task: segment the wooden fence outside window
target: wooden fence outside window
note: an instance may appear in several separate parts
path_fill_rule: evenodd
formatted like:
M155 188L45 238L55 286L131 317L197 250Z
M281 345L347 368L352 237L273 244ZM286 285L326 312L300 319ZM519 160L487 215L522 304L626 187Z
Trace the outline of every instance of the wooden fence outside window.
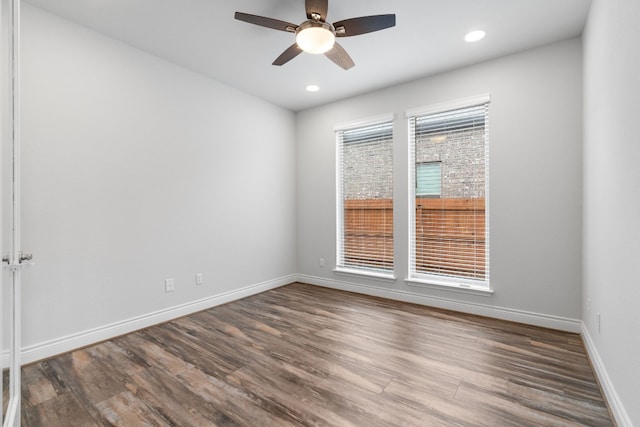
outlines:
M415 215L416 271L422 273L461 277L481 280L485 279L486 251L485 198L459 199L417 198ZM345 264L385 269L393 269L393 207L392 200L346 200L344 216L345 223L344 242ZM363 258L364 253L370 254ZM379 254L371 257L372 253Z

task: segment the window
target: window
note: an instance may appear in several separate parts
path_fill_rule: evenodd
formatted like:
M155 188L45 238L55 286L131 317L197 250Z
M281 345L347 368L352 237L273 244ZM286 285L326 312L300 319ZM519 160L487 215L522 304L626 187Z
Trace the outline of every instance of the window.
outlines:
M416 163L416 196L427 197L440 197L441 191L441 161L432 162Z
M489 244L487 199L488 189L488 115L489 97L484 97L464 104L409 114L410 164L411 182L415 182L410 199L413 205L410 209L410 280L453 286L489 289Z
M392 175L393 145L392 118L369 123L336 129L337 152L337 270L353 270L364 273L391 275L394 266L393 253L393 179Z

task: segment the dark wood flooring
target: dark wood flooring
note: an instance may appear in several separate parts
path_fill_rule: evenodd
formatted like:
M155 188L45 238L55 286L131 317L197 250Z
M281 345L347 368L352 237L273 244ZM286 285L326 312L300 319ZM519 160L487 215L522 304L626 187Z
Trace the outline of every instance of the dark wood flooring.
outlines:
M23 367L23 426L29 426L425 426L609 426L613 424L578 335L299 284L293 284Z

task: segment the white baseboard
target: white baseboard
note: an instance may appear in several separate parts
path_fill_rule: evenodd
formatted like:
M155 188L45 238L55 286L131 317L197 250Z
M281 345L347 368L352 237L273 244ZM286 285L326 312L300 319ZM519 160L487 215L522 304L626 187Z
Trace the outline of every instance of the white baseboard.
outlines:
M64 353L141 329L213 307L282 286L296 281L297 275L290 275L212 296L121 321L29 346L22 348L21 359L23 365ZM9 366L9 351L3 351L2 358L2 365L4 369Z
M299 282L358 293L429 306L472 314L543 327L576 333L581 333L581 324L580 320L518 310L450 299L441 297L425 295L411 292L393 289L387 289L375 286L359 284L338 280L298 274L297 278Z
M621 401L607 372L588 330L583 321L581 324L581 333L587 352L606 398L616 422L619 427L634 427Z

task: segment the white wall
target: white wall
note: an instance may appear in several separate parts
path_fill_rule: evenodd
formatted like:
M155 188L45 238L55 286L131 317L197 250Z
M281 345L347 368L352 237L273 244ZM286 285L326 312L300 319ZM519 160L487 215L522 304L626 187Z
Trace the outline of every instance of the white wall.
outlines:
M583 273L584 281L583 304L585 335L593 347L595 359L605 376L605 387L611 386L618 392L609 395L611 405L618 413L618 424L640 426L640 169L640 134L638 130L640 90L640 3L636 0L594 0L584 36L584 232ZM598 325L597 312L601 317Z
M297 196L298 230L297 236L298 270L305 281L395 298L409 300L577 331L581 314L581 197L582 174L581 159L582 59L580 38L558 43L298 113L298 181ZM490 191L491 286L495 293L490 297L406 285L404 281L408 269L407 128L404 113L408 109L460 99L487 93L491 94L490 117ZM335 265L335 148L334 125L395 112L394 195L396 281L388 283L335 274L332 270ZM319 258L325 258L328 265L324 269L319 266Z
M28 348L167 309L257 284L283 284L295 277L295 118L294 114L37 9L24 4L22 45L23 231L23 249L34 254L37 266L24 273L23 343ZM176 292L164 292L164 278L176 278ZM203 272L205 283L196 287L194 274Z

